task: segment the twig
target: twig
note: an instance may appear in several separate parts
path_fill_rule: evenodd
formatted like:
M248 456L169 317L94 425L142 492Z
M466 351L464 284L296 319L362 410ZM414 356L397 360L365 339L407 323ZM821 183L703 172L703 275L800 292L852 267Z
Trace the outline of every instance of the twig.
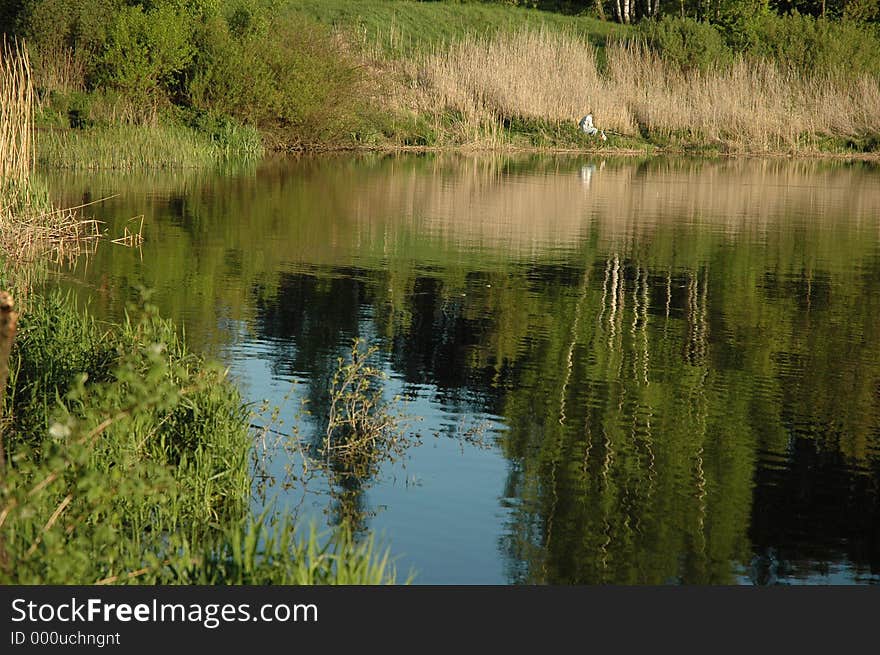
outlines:
M146 574L152 570L148 567L144 567L144 568L127 573L107 577L97 581L93 584L98 585L107 585L115 583L121 578L131 579Z
M73 499L73 494L68 494L58 506L48 520L35 540L26 552L25 554L25 558L29 558L36 550L41 542L44 534L50 530L62 513Z

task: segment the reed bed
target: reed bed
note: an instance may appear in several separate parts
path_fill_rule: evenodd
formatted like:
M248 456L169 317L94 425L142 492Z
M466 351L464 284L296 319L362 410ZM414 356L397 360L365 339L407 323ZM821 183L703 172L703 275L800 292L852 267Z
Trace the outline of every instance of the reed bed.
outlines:
M47 195L32 178L35 155L33 114L35 98L29 57L25 44L15 41L8 41L4 38L0 52L0 262L24 289L31 270L27 265L47 256L56 262L69 263L84 254L93 252L101 235L98 222L94 220L81 220L74 209L58 209L51 206Z
M43 92L59 92L64 93L85 91L86 87L87 63L87 56L84 51L75 49L65 45L54 43L50 45L44 45L40 50L33 63L33 74Z
M412 64L401 64L409 84L403 85L413 111L433 115L438 132L451 133L457 142L501 146L510 138L504 129L515 119L534 119L556 124L573 124L591 109L599 126L622 135L647 139L660 144L713 144L730 151L807 151L817 149L824 138L843 139L880 134L880 84L876 78L839 75L830 72L806 76L793 73L769 61L740 59L729 65L704 71L683 71L636 41L620 41L606 45L606 67L597 66L596 48L577 35L545 29L500 34L490 38L468 37L444 49L421 56ZM450 116L456 117L450 132Z
M27 180L34 162L33 136L34 92L27 49L17 41L8 41L4 35L0 49L0 181L4 184L11 183L24 184Z
M33 262L40 258L47 258L54 263L71 264L81 256L94 253L102 234L100 220L79 218L74 209L58 209L37 214L9 215L2 220L2 234L0 234L0 252L8 261L15 262L16 266ZM139 233L131 237L132 244L139 241Z
M241 128L242 134L233 148L181 126L169 125L142 125L122 124L84 130L44 130L38 134L39 153L36 160L41 167L54 169L139 171L152 169L167 170L197 169L224 165L231 161L255 161L263 154L258 134L249 128Z

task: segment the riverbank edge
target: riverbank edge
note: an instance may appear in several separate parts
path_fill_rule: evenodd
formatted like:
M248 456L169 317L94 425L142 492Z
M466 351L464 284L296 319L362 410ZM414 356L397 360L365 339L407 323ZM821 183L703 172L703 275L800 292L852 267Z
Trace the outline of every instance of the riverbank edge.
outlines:
M623 148L612 146L603 146L595 148L578 148L510 146L492 147L464 144L451 146L409 146L311 145L307 147L273 149L265 156L289 154L304 155L338 153L425 154L493 154L497 155L520 154L556 156L561 155L602 155L626 157L650 157L673 156L700 158L708 160L719 158L729 159L742 158L805 159L871 161L880 162L880 151L851 153L828 151L728 151L702 150L698 147L686 148L649 145L644 148Z
M37 161L37 169L43 171L66 170L83 170L87 171L106 170L125 172L137 170L212 169L225 163L258 164L273 157L289 155L302 156L328 154L365 154L370 153L386 155L402 154L425 155L455 154L469 156L514 156L518 155L640 157L682 157L703 159L707 161L725 159L776 159L880 162L880 151L854 152L823 150L726 150L708 144L672 145L658 145L647 142L641 147L618 146L605 144L592 147L571 147L548 145L513 145L491 146L476 144L462 144L437 146L390 144L377 144L373 145L320 143L291 146L277 145L266 149L259 155L249 152L238 155L234 152L219 152L208 158L199 152L188 153L177 151L182 161L177 163L163 159L152 162L140 157L138 165L101 165L94 162L81 162L74 156L65 157L63 151L55 152L54 162L69 161L70 166ZM102 135L77 134L78 143L90 142L89 149L98 151L102 148ZM145 129L159 137L160 131L150 127ZM200 136L194 131L193 138Z

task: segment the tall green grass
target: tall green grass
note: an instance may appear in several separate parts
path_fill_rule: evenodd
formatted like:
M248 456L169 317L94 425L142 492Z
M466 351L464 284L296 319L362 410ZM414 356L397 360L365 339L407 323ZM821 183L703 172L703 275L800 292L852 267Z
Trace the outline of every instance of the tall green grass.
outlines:
M123 124L94 127L82 130L54 129L39 130L37 136L37 165L47 168L84 170L107 169L117 170L172 169L202 168L222 165L229 162L256 161L263 153L261 139L255 129L230 123L219 133L206 134L178 124L160 124L156 126Z

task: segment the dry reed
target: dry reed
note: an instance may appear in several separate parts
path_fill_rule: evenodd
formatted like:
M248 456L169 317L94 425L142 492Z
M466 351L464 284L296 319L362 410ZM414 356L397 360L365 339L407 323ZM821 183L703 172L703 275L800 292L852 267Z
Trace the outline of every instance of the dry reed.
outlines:
M86 52L60 44L54 44L40 49L39 54L33 63L33 75L42 94L49 92L80 92L85 90L86 70Z
M14 40L9 43L4 35L0 49L0 183L12 183L24 184L27 180L34 161L33 140L33 128L34 94L27 51L23 45Z
M410 83L404 87L411 110L434 116L438 131L451 112L459 118L452 133L455 140L476 145L505 145L504 125L517 118L572 124L591 109L599 126L625 135L640 136L659 142L715 144L732 151L805 151L815 149L820 138L848 138L880 133L880 83L873 77L850 79L828 75L799 76L770 62L741 59L728 66L707 71L683 72L636 41L611 43L606 47L607 69L600 72L594 47L575 35L544 29L503 34L490 38L469 38L423 56L414 64L401 64Z
M26 287L30 267L26 265L46 256L58 263L69 263L82 255L93 251L101 234L98 221L80 219L75 212L78 208L60 209L50 208L48 202L35 192L31 174L35 158L33 117L35 98L28 52L24 44L17 41L8 42L4 37L0 54L0 262Z

